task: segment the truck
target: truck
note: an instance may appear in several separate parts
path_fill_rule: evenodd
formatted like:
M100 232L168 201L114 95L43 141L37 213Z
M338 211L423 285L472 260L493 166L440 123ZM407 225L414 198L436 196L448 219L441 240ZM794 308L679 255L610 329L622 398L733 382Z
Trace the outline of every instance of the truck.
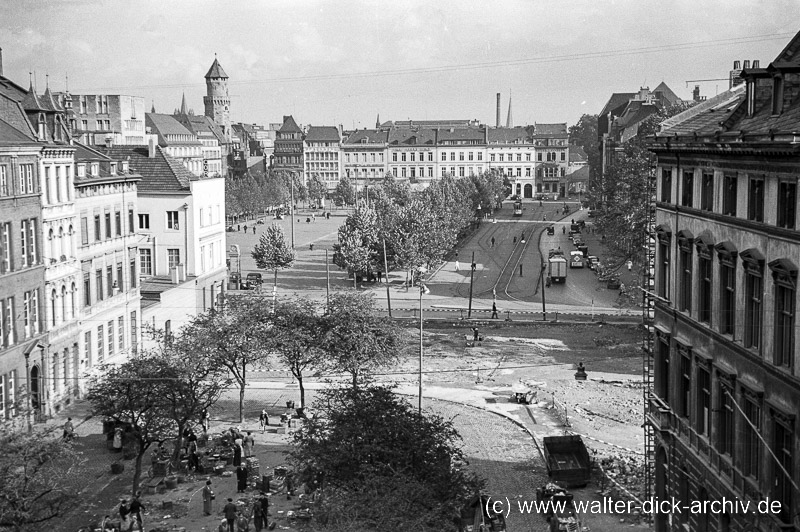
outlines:
M581 251L570 251L570 258L569 265L570 269L575 268L584 268L584 260L583 255Z
M567 275L567 260L564 255L560 250L550 250L548 262L548 275L550 278L551 282L560 283L564 282Z
M584 487L589 483L591 465L587 449L580 436L576 435L568 435L566 436L549 436L543 438L543 448L548 474L553 482L557 482L561 485L571 488Z

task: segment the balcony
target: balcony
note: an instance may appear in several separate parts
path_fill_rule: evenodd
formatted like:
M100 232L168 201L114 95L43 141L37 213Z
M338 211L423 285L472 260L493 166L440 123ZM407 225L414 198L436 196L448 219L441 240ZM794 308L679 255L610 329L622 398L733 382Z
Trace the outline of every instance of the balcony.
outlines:
M672 429L672 412L670 408L662 399L655 395L651 395L648 401L647 408L647 418L651 425L657 430L664 432L670 432Z

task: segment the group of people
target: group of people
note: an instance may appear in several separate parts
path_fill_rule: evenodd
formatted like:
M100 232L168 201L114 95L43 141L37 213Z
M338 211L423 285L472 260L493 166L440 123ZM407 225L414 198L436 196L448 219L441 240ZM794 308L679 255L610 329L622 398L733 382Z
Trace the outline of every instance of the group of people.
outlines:
M137 492L130 503L125 498L121 499L118 513L120 521L119 530L123 532L131 531L135 530L144 531L142 513L146 509L140 500L141 492ZM114 529L112 523L111 517L107 514L100 525L103 532Z
M234 503L232 498L228 498L226 503L222 511L224 516L218 528L217 532L233 532L250 530L248 527L251 519L257 532L269 527L268 516L269 499L266 492L262 491L254 502L249 516L241 512L238 506ZM210 516L213 511L213 502L215 498L211 480L207 480L203 492L204 515Z

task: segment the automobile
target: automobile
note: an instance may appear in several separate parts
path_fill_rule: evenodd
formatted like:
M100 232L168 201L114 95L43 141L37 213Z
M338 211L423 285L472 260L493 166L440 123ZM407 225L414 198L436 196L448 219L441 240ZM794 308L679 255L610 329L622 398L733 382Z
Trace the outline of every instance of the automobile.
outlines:
M584 244L584 242L579 235L578 235L573 238L573 243L576 248L576 249L580 246Z
M583 254L579 251L570 251L570 258L569 265L570 269L577 268L584 268L584 263Z
M256 223L258 224L256 225L261 225L265 224L265 223L264 219L259 219Z
M589 255L586 259L587 264L589 269L594 270L598 267L597 266L600 262L599 258L598 257L593 255Z
M584 257L584 258L588 257L588 246L584 243L580 243L580 244L576 246L577 250L581 252Z
M246 282L247 289L253 289L261 285L263 281L261 273L248 273L246 277L245 284Z
M554 226L550 225L552 226L548 226L546 231L548 235L554 235Z
M594 217L596 214L596 210L594 209L590 209L588 212L588 217Z
M574 241L575 238L580 238L580 231L576 229L571 229L568 233L569 238Z

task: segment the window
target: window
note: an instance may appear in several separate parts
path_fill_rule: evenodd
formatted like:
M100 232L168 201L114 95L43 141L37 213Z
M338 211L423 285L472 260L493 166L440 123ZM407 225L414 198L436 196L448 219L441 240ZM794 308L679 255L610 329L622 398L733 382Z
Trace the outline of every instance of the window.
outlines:
M744 346L750 348L757 349L761 348L762 326L763 277L763 259L749 250L742 253L744 271L745 275L745 302Z
M692 295L692 249L688 239L679 238L679 255L680 253L679 277L680 281L679 286L678 310L691 313Z
M132 353L135 354L137 353L138 345L138 333L137 312L133 310L130 315L130 344Z
M392 154L392 160L393 162L397 162L397 154L398 153L394 152Z
M669 337L659 334L658 336L656 356L657 358L655 367L657 372L655 376L656 393L665 403L669 404L669 382L670 352Z
M104 215L105 223L105 238L109 240L112 236L112 224L111 213L107 211Z
M749 182L748 201L748 219L753 221L762 222L764 221L764 182L763 178L751 178Z
M167 229L179 230L178 211L167 211L166 216L167 214Z
M456 156L455 152L451 152L450 155L450 159L451 161L455 161L456 160Z
M111 358L115 352L115 347L114 324L114 320L110 320L107 325L108 343L108 353Z
M733 336L735 331L736 311L736 252L718 246L718 255L720 263L720 316L719 329L721 333L728 334Z
M102 238L101 224L100 215L98 214L94 216L94 231L95 241L100 241Z
M562 151L560 155L560 159L561 161L565 161L566 159L566 152Z
M691 377L691 359L689 354L685 348L681 348L684 352L681 353L680 362L681 366L680 385L679 395L678 399L680 403L677 410L678 414L685 418L689 418L690 399L692 378Z
M89 241L88 230L88 219L86 216L82 216L80 220L81 234L81 241L82 245L87 245Z
M777 214L777 226L794 230L796 222L797 188L797 183L784 181L779 183L778 189Z
M117 285L119 292L124 292L125 290L124 286L123 267L122 263L118 261L116 270L117 278Z
M793 472L793 452L794 442L793 419L771 408L772 418L772 448L778 463L772 462L775 481L772 494L774 499L781 502L781 508L779 516L783 522L790 522L794 519L791 514L793 495L792 497L793 481L791 476Z
M671 237L669 233L664 231L659 231L657 235L658 242L657 253L658 266L657 269L657 295L666 299L669 299L669 288L670 252Z
M504 162L504 155L505 154L501 153L499 155L499 162Z
M697 370L696 393L697 394L696 429L699 434L709 436L709 418L711 410L711 389L710 374L707 368L698 366Z
M406 162L407 160L407 154L406 152L402 152L401 155L401 162Z
M152 250L145 248L139 248L140 267L141 275L149 276L153 276L152 261Z
M708 248L699 246L698 249L698 271L699 283L698 318L702 323L711 324L712 304L712 279L713 275L711 254Z
M707 172L702 173L701 194L701 209L707 211L713 211L714 187L714 177L713 173Z
M168 261L168 267L171 271L172 268L177 268L180 263L180 249L167 249Z
M104 296L103 287L103 272L102 268L98 268L95 273L96 288L95 292L98 301L103 300Z
M794 323L797 271L790 262L783 259L779 259L770 263L770 267L773 271L775 304L774 313L774 352L773 361L775 365L791 368L793 364L794 346Z
M112 297L114 294L114 290L113 286L114 282L113 277L113 267L109 265L106 268L106 280L108 297Z
M130 259L129 268L130 280L130 284L131 288L137 288L137 281L136 260L134 254L134 258Z
M124 349L124 316L119 316L118 319L117 331L118 333L118 349L121 353Z
M693 182L694 172L690 170L691 171L684 171L683 174L681 197L681 205L685 207L693 207Z
M134 216L134 210L131 208L129 208L128 213L128 225L129 233L134 233L135 231Z
M122 234L122 225L121 212L116 210L115 215L115 235L117 236L121 236Z
M97 363L101 365L104 361L104 343L105 341L103 325L99 325L97 328Z
M744 476L750 476L754 478L759 479L761 442L758 436L761 430L761 412L759 396L742 388L742 409L746 419L742 420L741 457L741 471Z
M661 172L661 189L660 199L662 202L671 203L672 201L672 173L671 169L667 168L663 168Z
M11 222L6 222L1 224L0 225L0 273L4 273L12 271L12 261Z
M784 88L783 77L779 76L775 76L773 79L772 108L772 114L777 115L781 114L783 107L784 92Z
M717 449L722 454L733 455L734 430L734 406L732 397L733 389L729 380L720 375L719 382L719 404L717 420L718 421L717 430Z
M150 229L150 218L149 214L144 214L140 213L139 215L138 213L139 227L141 229Z
M482 152L478 152L477 155L477 159L478 161L482 161L483 160L482 157Z
M21 164L19 168L20 172L19 181L20 186L19 194L29 194L34 193L33 176L33 164Z
M91 277L89 271L83 271L83 279L84 301L84 306L87 307L91 305Z

